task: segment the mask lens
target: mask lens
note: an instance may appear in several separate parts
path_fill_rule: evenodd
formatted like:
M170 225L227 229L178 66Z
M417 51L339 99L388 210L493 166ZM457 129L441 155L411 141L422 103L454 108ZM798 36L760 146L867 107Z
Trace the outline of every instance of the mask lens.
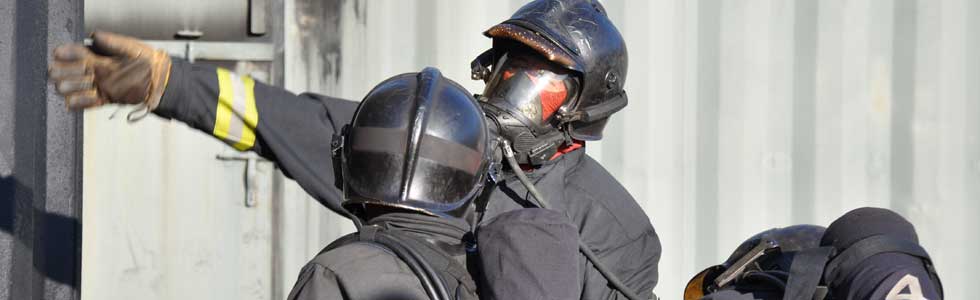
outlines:
M578 84L574 77L565 70L548 63L532 57L518 55L511 57L505 55L494 69L494 73L484 92L490 103L524 117L529 121L541 124L547 123L557 110L576 96L578 92Z

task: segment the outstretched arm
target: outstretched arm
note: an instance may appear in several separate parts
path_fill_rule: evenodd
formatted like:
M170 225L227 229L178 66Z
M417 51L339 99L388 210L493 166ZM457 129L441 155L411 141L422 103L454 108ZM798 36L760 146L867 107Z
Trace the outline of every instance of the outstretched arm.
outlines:
M334 187L334 173L330 150L332 135L348 122L356 108L355 102L334 98L312 95L295 95L282 89L260 83L247 76L239 76L224 69L172 60L165 52L151 47L133 38L99 31L93 35L92 48L79 44L65 45L57 48L49 75L59 93L65 96L66 104L70 109L81 109L98 106L107 103L138 104L160 116L178 120L214 136L241 151L253 151L277 163L285 173L319 201L336 212L343 214L340 191Z
M357 102L309 94L296 95L282 89L258 82L247 76L238 75L221 68L174 61L170 76L170 81L159 105L153 112L162 117L178 120L225 142L240 151L252 151L278 164L285 173L319 201L333 210L341 213L339 205L343 196L335 186L331 146L332 135L351 119Z

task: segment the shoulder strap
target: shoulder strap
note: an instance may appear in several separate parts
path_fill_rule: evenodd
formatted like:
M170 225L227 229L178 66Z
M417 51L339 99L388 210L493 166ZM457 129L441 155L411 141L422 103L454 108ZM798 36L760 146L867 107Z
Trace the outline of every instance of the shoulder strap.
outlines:
M351 243L369 243L383 248L391 252L408 265L413 272L418 277L430 299L439 300L457 299L451 295L456 295L456 286L460 284L471 297L475 299L476 291L476 284L465 268L449 255L427 242L407 234L399 234L397 230L385 229L375 226L362 226L359 232L346 235L333 242L323 249L321 253L329 251ZM446 283L453 283L451 289Z
M833 252L833 247L820 247L799 251L794 254L790 268L790 272L784 293L783 300L804 299L822 300L826 294L826 288L822 289L819 285L824 268Z
M375 237L376 232L380 229L380 227L374 226L360 226L358 232L351 233L341 237L329 244L320 252L321 254L348 244L359 241L373 242Z
M457 286L462 286L469 295L476 295L476 283L470 275L466 268L443 250L428 242L409 234L396 234L396 231L382 231L378 233L379 241L386 240L400 244L416 252L425 263L430 266L440 278L444 282L451 285L446 287L450 292L450 294L455 294L452 290L456 290Z
M358 233L352 233L345 235L332 242L317 254L321 254L332 250L351 243L357 241L358 237Z

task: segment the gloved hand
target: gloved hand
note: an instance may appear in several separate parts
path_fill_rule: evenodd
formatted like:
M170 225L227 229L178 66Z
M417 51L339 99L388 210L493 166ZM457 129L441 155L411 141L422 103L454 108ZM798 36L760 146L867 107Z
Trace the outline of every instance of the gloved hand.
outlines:
M57 47L53 52L54 59L49 70L49 78L55 85L56 90L65 97L67 107L71 109L81 109L98 106L108 103L129 104L144 104L149 111L157 107L168 82L171 65L171 60L165 51L153 48L133 38L108 32L95 32L92 36L93 44L90 48L80 44L70 44Z

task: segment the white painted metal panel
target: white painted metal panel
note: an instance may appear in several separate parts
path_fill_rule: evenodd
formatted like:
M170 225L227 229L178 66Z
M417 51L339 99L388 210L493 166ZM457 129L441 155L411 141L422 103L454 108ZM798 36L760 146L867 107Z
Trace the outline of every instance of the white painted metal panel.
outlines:
M666 299L678 299L684 282L699 269L723 259L743 238L770 227L806 222L825 225L851 208L879 205L897 210L918 226L923 244L932 252L945 281L948 299L967 298L968 270L980 268L980 260L970 254L980 252L975 215L980 214L980 120L980 64L975 54L980 50L980 5L966 0L934 1L777 1L654 0L650 1L603 1L627 41L631 63L626 87L632 103L611 121L605 139L586 148L629 188L653 221L665 244L658 293ZM358 1L345 3L342 18L341 67L338 88L341 96L358 99L374 84L394 74L434 66L476 93L483 84L469 80L469 61L490 44L479 33L512 13L523 1Z
M270 162L258 162L255 186L257 205L250 207L245 206L245 161L219 160L216 156L239 154L235 150L210 136L179 123L152 117L128 125L124 117L132 108L105 107L85 112L83 240L82 298L87 299L270 299L273 283L273 212L278 198L273 187L276 170ZM249 64L238 64L238 71L246 73L253 68ZM253 73L259 79L262 73Z

